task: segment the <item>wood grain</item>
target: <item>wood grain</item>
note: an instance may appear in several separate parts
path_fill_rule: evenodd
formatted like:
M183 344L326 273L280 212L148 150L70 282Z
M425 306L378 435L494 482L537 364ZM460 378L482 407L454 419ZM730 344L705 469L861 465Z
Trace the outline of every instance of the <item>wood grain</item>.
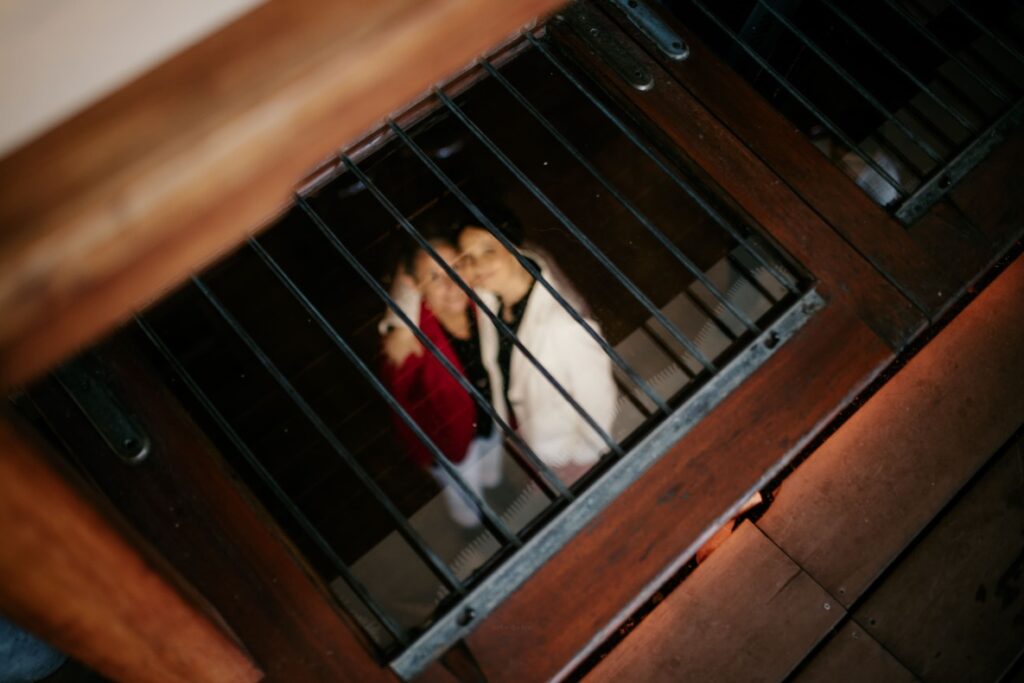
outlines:
M637 607L696 550L694 542L726 507L746 497L747 490L767 471L786 462L893 357L887 346L846 308L833 302L727 399L493 613L466 640L491 681L545 680L568 673Z
M74 444L80 465L145 539L210 601L264 670L268 681L323 683L338 681L394 681L392 672L376 662L372 648L356 634L360 632L339 609L315 571L228 464L171 393L128 334L124 333L100 347L101 356L111 373L112 387L146 427L152 443L150 454L138 467L126 467L116 459L73 403L49 381L35 384L30 396L49 419L51 428L63 441Z
M627 105L639 111L668 142L682 151L694 167L695 175L705 174L712 187L717 184L723 193L768 233L821 283L830 296L843 300L894 348L900 348L924 327L925 317L839 236L762 162L716 119L667 72L650 60L643 63L654 75L655 86L647 92L636 91L614 74L599 78L600 82ZM558 35L588 69L597 74L602 74L599 58L574 35L562 30ZM609 34L617 30L610 21L595 14L595 23Z
M952 299L961 285L930 254L912 239L903 226L856 185L851 178L812 145L808 138L767 101L735 71L727 66L695 35L666 12L662 12L663 18L683 39L690 48L690 57L684 61L672 60L656 49L618 11L608 14L627 32L649 47L647 52L749 148L761 160L774 171L833 228L876 268L885 273L919 306L930 315L935 315Z
M888 652L864 629L852 618L843 625L792 679L793 683L832 683L839 680L848 683L912 683L919 680Z
M772 507L757 524L835 597L848 605L863 592L1022 422L1024 399L1020 381L1024 371L1024 259L1017 259L785 482Z
M884 582L855 612L857 620L920 678L927 681L997 681L1024 651L1024 596L1020 589L1024 574L1024 435L1009 443L980 477L912 550L886 576Z
M252 682L264 677L231 640L134 549L132 545L81 491L59 472L44 450L6 415L0 418L0 589L0 611L66 653L115 681L147 683Z
M0 162L0 386L25 381L105 330L244 238L286 206L293 187L312 167L382 118L558 2L549 0L509 3L496 0L389 0L378 2L307 0L271 0Z
M771 682L783 680L846 613L841 607L752 524L745 521L731 538L646 617L584 680L591 683L631 680L653 683L682 681Z
M999 147L950 192L949 199L988 238L991 258L996 255L1015 239L1019 239L1024 232L1024 197L1019 190L1024 183L1024 130L1019 126Z

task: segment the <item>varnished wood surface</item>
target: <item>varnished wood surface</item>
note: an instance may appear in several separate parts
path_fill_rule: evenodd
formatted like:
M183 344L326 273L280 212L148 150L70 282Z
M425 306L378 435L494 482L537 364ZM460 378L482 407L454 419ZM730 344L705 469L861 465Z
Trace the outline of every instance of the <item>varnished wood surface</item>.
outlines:
M265 672L267 682L395 681L393 674L375 661L371 648L357 637L358 629L350 624L296 548L256 500L166 387L128 333L101 347L102 357L112 373L112 388L145 426L152 442L150 455L135 468L120 463L75 406L52 382L37 384L31 393L36 405L48 415L59 416L50 423L62 440L75 446L77 461L119 510L154 547L211 602Z
M785 482L772 507L758 523L763 531L845 605L854 601L1014 431L1024 416L1024 394L1021 390L1024 359L1024 259L1016 260Z
M545 680L570 670L604 640L605 630L617 628L623 619L661 585L663 579L697 549L691 545L723 509L745 497L746 491L768 470L785 462L893 357L889 348L847 309L834 303L821 312L766 365L750 378L613 503L489 617L466 640L491 681Z
M631 88L617 75L609 74L600 79L606 87L637 109L661 130L670 143L676 145L711 182L720 186L721 190L817 278L829 295L844 301L896 350L924 328L925 316L839 236L736 137L722 126L701 103L682 88L672 76L649 58L643 63L654 75L654 87L644 92ZM601 73L598 59L588 47L567 31L560 31L559 35L592 71ZM595 24L611 34L617 30L610 21L595 14Z
M804 135L735 71L727 66L692 32L663 10L662 17L683 39L690 48L690 56L684 61L672 60L659 51L618 12L610 11L609 15L626 31L635 37L661 65L755 154L876 268L885 273L927 314L936 315L954 297L961 285L930 254L913 240L902 225L877 204L838 167L814 147Z
M510 3L493 0L389 0L375 3L271 0L0 162L0 387L24 381L97 336L256 229L284 206L294 185L316 164L378 120L557 3L547 0Z
M589 683L615 682L628 680L652 683L687 681L746 682L783 680L844 615L846 611L753 525L745 521L729 540L674 591L584 679Z
M1024 197L1020 190L1024 182L1024 127L1018 127L999 147L950 192L949 201L971 221L987 238L990 257L1000 253L1008 243L1024 234Z
M793 683L834 683L839 680L848 683L911 683L920 680L907 669L854 620L849 620L835 633L828 640L799 671L792 679Z
M7 414L0 418L0 570L0 612L107 677L125 683L248 683L264 677L235 643L137 551L116 526L57 466L40 444L29 438Z
M923 680L931 682L997 681L1024 651L1024 594L1019 590L1024 573L1024 435L1007 444L987 469L908 553L900 559L881 584L855 612L855 618L873 636Z

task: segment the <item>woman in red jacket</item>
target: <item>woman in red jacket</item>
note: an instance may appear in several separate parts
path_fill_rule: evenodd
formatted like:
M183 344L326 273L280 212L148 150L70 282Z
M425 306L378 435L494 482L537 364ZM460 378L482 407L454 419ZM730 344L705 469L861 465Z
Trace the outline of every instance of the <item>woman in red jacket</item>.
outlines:
M397 400L432 441L457 468L468 485L479 495L484 488L494 487L501 482L502 439L492 417L459 383L429 349L425 348L409 328L399 323L388 331L383 340L384 362L381 375ZM497 413L503 417L507 414L500 388L500 375L494 362L483 359L480 352L480 326L492 324L485 316L479 315L468 296L426 251L416 250L403 266L405 286L412 295L406 297L406 312L453 366L474 385L482 396L489 398ZM464 527L479 524L479 515L435 460L431 451L402 419L396 419L396 430L411 459L431 472L441 486L452 517ZM458 270L458 254L451 240L430 239L433 248L449 265Z

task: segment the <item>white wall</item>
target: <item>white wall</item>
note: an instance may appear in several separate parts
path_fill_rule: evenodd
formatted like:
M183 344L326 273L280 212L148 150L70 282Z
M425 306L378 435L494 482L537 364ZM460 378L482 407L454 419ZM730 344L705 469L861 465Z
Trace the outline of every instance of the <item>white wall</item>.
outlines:
M258 4L262 0L0 0L0 158L73 114Z

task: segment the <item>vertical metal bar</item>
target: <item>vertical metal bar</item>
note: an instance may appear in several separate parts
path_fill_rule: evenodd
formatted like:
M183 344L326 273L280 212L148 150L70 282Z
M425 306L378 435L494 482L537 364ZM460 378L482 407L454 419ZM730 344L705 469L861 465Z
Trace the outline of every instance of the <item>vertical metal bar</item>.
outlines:
M963 105L965 109L972 111L975 116L983 122L989 118L989 114L977 103L971 95L967 93L955 82L948 76L939 69L934 74L935 80Z
M760 332L758 326L721 293L711 280L642 212L614 185L563 135L554 126L532 103L485 59L480 62L484 69L504 87L609 193L681 264L698 280L746 327L754 333Z
M882 0L887 6L895 12L944 54L946 58L953 62L984 86L991 94L1001 101L1006 102L1009 98L1003 91L967 65L953 53L949 49L934 33L909 12L893 0Z
M731 343L737 340L738 336L723 322L707 304L688 287L684 290L683 294L699 311L705 315L708 319Z
M718 28L735 42L788 92L796 99L852 151L858 156L876 173L888 183L901 198L907 196L907 192L898 181L889 174L844 133L840 127L815 106L813 102L797 89L765 59L751 47L744 42L713 13L697 0L691 0L692 4L713 22Z
M645 420L651 417L654 413L645 407L633 393L633 389L625 384L618 376L614 376L613 378L620 392L637 410L642 415Z
M636 284L611 261L561 210L553 201L549 198L512 161L449 97L439 90L435 90L436 95L445 105L476 137L563 225L630 293L650 314L656 318L673 337L688 350L709 373L717 372L717 368L696 346L686 335L681 332L639 288Z
M387 496L364 470L326 424L298 392L287 378L199 277L193 276L192 282L261 364L328 443L339 457L344 460L362 484L368 488L377 501L394 520L399 530L415 551L437 574L448 589L457 594L464 594L464 587L446 564L435 554Z
M305 532L328 558L334 567L353 591L397 642L404 647L409 642L407 634L373 599L366 588L351 572L345 563L316 527L300 509L248 446L154 329L139 315L134 319L137 325L229 440Z
M965 8L961 4L958 0L948 0L949 4L956 8L959 12L984 33L1005 51L1023 65L1024 63L1024 55L1011 45L1007 43L984 24Z
M731 253L726 256L729 262L739 273L741 278L750 283L772 306L779 301L771 292L769 292L765 287L757 278L755 274L746 267L737 257Z
M547 47L530 33L525 31L524 37L582 94L638 149L646 156L689 197L739 244L749 253L783 286L792 293L798 293L798 288L789 278L781 273L756 249L751 246L748 240L695 189L646 145L632 129L628 126L555 57Z
M273 258L256 240L251 239L248 244L279 280L300 303L306 312L313 317L321 328L385 401L427 448L465 496L479 511L482 519L491 531L504 542L509 542L516 548L522 544L504 523L464 480L458 470L422 428L351 347Z
M927 85L918 78L899 60L887 49L844 12L836 6L832 0L820 0L828 8L862 39L868 43L877 53L881 55L917 86L919 90L926 94L966 130L972 133L976 127L960 112L949 105L942 99Z
M342 156L343 162L417 243L471 299L477 306L498 328L500 332L508 337L524 356L607 444L612 451L622 454L621 448L594 420L520 341L499 316L495 315L469 286L455 272L379 189L348 157ZM322 233L348 262L414 333L418 328L405 313L330 229L302 196L296 199Z
M887 136L881 130L877 129L871 132L865 140L873 140L879 145L880 151L883 151L899 163L898 168L905 172L907 178L912 181L918 180L923 177L928 175L929 170L923 169L913 161L898 147L896 143ZM934 169L937 164L933 164L931 169Z
M517 261L556 301L565 312L572 317L605 352L612 360L658 407L665 414L669 413L669 408L648 384L582 316L541 274L534 264L521 254L516 247L469 198L412 139L404 130L392 121L388 123L392 130L434 175L493 236L515 257ZM508 329L501 320L502 326L498 329Z
M673 349L657 334L650 329L649 322L645 321L640 328L644 333L658 348L663 353L687 376L688 382L695 379L696 375L688 366L684 359Z
M758 4L764 7L775 19L800 40L816 55L847 83L851 86L880 114L895 125L912 142L934 161L940 165L943 161L942 156L931 147L926 141L919 139L917 135L882 104L866 87L835 60L814 41L783 14L777 10L764 0L755 0Z
M951 151L955 150L961 145L957 141L951 138L948 133L938 126L935 121L912 100L908 100L904 105L904 109L913 117L915 121L925 129L946 148Z

